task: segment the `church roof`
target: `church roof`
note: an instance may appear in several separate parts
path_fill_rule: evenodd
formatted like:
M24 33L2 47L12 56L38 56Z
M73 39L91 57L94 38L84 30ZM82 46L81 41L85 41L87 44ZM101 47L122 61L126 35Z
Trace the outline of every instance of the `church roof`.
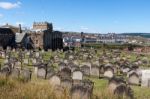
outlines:
M5 28L14 28L18 29L18 27L11 25L7 24L0 27Z
M9 28L0 28L0 34L14 34L14 32Z
M16 42L19 43L22 41L26 34L27 33L16 33Z

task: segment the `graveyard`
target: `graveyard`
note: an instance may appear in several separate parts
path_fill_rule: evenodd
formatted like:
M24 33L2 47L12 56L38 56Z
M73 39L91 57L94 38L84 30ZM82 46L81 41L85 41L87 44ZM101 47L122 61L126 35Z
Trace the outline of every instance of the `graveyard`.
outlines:
M54 51L50 50L46 51L42 50L30 50L12 49L8 47L6 50L0 49L0 94L1 99L111 99L109 98L116 99L149 99L150 97L150 57L149 53L136 53L132 51L115 50L105 49L81 48L77 48L74 50L62 51L64 50L58 50Z

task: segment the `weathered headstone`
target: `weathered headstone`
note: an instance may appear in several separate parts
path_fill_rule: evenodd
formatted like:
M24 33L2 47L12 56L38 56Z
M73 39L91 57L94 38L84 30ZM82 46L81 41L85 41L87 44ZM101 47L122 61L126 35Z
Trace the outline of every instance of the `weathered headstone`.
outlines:
M31 78L32 72L28 69L23 69L22 71L21 69L20 76L20 77L23 82L27 82L31 80Z
M88 89L89 88L81 85L76 85L72 87L71 90L71 99L91 99L91 94L92 94L90 90Z
M112 78L114 76L114 72L113 67L108 66L104 68L104 77L108 78Z
M150 70L142 70L141 73L142 73L141 82L141 86L146 87L150 87L150 86L147 85L149 85L150 75Z
M46 68L42 67L38 67L37 76L39 78L46 79L46 71L47 73Z
M82 71L84 75L89 76L90 76L90 67L85 65L81 67L81 71Z
M92 65L91 70L90 74L91 73L90 75L95 77L99 77L100 75L100 68L97 66L93 66Z
M11 73L11 77L15 79L18 79L20 75L20 70L16 68L15 68L13 69L12 69Z
M67 89L71 89L73 81L72 82L72 78L68 78L64 77L65 78L61 78L61 86Z
M60 71L60 75L63 77L71 77L71 69L67 67L65 68L64 68Z
M49 80L51 85L53 86L57 86L61 85L61 80L60 76L56 75L53 75Z
M128 79L128 83L132 85L140 85L140 79L139 75L135 72L131 72L129 75Z
M83 74L80 70L76 70L74 71L73 71L72 75L72 79L75 80L82 80L83 78Z
M23 63L27 65L28 63L29 65L29 63L28 59L23 59Z

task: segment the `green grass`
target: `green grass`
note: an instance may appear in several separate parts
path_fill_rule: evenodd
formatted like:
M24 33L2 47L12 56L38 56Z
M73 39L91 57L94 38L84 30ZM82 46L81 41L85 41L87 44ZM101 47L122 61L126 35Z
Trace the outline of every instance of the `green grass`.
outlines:
M139 86L131 86L131 87L133 90L134 91L134 95L135 99L150 99L150 88L143 87ZM104 93L103 92L107 90L108 80L95 78L87 78L93 81L94 83L94 93L100 92Z

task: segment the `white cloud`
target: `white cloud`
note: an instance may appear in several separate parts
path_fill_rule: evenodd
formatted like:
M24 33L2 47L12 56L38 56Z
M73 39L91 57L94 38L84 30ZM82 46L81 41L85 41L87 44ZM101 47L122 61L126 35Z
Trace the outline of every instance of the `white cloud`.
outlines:
M84 26L79 27L82 29L80 30L87 30L90 29Z
M19 8L21 4L21 2L17 1L19 2L14 3L8 2L0 2L0 8L6 9L7 10L15 8Z
M3 14L0 14L0 18L3 18Z

